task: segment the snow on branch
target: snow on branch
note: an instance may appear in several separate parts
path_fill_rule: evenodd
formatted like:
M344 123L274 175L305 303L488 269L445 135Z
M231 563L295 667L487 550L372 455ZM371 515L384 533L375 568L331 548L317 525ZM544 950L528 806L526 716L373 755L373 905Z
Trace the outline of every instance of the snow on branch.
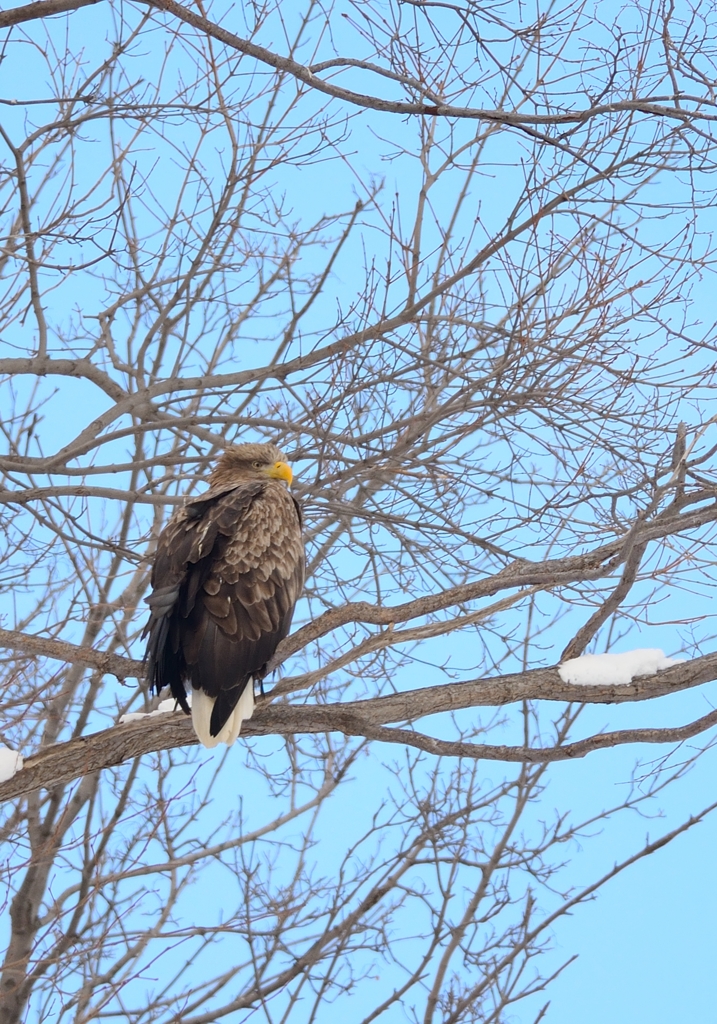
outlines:
M682 659L667 658L661 649L637 649L622 653L590 654L564 661L558 668L560 678L566 683L583 686L592 685L627 685L637 678L655 675L659 671L681 663Z

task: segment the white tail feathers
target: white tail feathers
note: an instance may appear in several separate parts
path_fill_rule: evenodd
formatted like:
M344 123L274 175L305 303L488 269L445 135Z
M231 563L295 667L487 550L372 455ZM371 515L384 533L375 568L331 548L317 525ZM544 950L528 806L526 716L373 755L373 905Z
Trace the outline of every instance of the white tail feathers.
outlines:
M216 698L211 697L199 689L192 689L191 713L194 730L201 743L207 748L213 748L223 742L229 746L233 744L240 734L242 722L251 718L255 707L253 688L253 682L250 678L236 706L217 736L210 736L210 721Z

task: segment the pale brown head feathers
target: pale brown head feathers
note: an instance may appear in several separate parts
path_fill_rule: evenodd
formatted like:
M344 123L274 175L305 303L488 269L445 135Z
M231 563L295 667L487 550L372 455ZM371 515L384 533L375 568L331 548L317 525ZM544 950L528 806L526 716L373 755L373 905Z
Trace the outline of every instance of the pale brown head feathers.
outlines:
M272 444L250 443L227 447L219 459L210 476L210 485L215 486L229 483L247 481L266 478L282 480L289 486L292 480L292 473L281 450Z

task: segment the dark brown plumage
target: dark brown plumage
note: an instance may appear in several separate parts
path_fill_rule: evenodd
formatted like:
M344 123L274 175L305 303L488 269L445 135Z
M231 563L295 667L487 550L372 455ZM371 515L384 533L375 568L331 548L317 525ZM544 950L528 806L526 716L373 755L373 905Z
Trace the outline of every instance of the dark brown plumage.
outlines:
M303 588L305 565L300 508L287 489L293 476L279 448L268 444L246 444L226 449L210 477L208 490L176 510L159 538L152 574L153 593L147 600L152 612L144 634L149 636L146 656L148 679L158 693L166 685L187 714L186 683L192 686L192 719L197 736L205 746L235 742L243 720L253 714L253 680L260 680L281 639L288 634L295 604Z

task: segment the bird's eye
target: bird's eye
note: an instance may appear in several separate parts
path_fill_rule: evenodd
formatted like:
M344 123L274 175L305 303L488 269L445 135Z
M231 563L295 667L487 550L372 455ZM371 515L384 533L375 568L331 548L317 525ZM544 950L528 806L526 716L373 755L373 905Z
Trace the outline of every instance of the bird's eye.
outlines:
M259 461L255 461L252 463L253 467L258 469L262 467L262 463Z

